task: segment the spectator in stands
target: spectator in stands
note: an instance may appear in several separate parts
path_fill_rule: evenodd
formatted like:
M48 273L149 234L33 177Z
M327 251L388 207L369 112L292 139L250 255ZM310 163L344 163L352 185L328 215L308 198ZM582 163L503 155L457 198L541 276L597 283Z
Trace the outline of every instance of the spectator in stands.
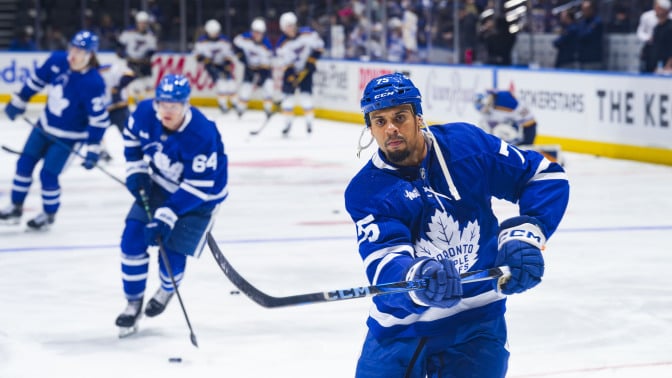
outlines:
M103 13L100 17L100 24L95 30L100 39L100 50L114 50L117 46L117 40L120 30L114 23L113 19L109 13Z
M476 60L476 49L478 41L478 37L477 33L478 27L478 15L475 4L471 1L467 1L465 5L461 6L459 10L460 46L462 63L470 64Z
M654 28L653 33L651 50L656 73L665 74L672 73L672 20L670 20L669 15L672 4L670 0L657 0L654 8L658 23Z
M577 69L577 64L578 30L574 15L574 13L569 9L560 12L560 21L561 31L559 36L553 41L553 45L557 50L555 64L555 68L564 69Z
M578 46L577 55L579 67L584 70L600 70L604 69L603 60L603 35L604 29L601 17L597 14L594 0L584 0L581 5L581 9L582 17L577 21Z
M670 1L662 0L654 0L653 8L642 13L640 17L636 33L637 37L643 44L640 53L640 72L645 73L651 73L655 71L656 67L656 63L653 55L652 54L653 31L658 23L658 19L656 15L656 8L659 7L661 2L664 4ZM668 17L672 17L669 12L668 13Z
M629 12L628 8L621 4L620 4L615 7L614 15L612 20L608 27L608 33L621 34L631 33L630 26Z
M487 57L485 63L490 65L509 66L512 64L512 52L516 39L516 35L510 32L508 23L503 15L495 18L491 17L485 20L481 29L480 38L485 46Z
M8 50L13 51L33 51L37 50L34 38L34 34L32 26L27 26L17 31L17 35L10 43Z
M68 46L69 42L64 35L62 30L57 26L47 27L45 46L48 51L62 50L66 50Z
M398 17L394 17L388 20L387 54L387 60L391 62L403 62L406 57L406 52L403 40L402 22Z
M402 19L402 35L405 48L406 61L414 62L418 60L418 16L414 11L413 6L413 2L409 0L402 0L402 8L404 9Z

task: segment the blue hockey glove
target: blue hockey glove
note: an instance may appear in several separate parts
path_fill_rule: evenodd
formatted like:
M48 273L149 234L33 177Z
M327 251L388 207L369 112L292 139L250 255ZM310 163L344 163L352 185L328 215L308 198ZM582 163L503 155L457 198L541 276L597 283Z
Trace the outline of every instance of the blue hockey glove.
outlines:
M145 195L149 196L152 183L151 177L146 173L134 173L126 178L126 184L127 188L132 195L136 198L138 202L142 203L143 201L141 194L141 191L144 190Z
M153 220L147 224L144 231L146 245L158 245L158 238L164 243L168 240L178 218L176 214L168 207L161 207L155 211Z
M520 216L503 221L500 227L498 254L495 266L508 265L512 275L501 287L502 293L507 294L521 293L539 284L544 273L544 262L541 250L546 240L540 224L536 219L526 216Z
M408 280L428 279L428 285L426 289L413 291L408 293L413 302L422 306L430 306L444 308L448 308L454 306L460 301L462 294L462 289L460 277L452 261L447 259L443 259L439 261L425 257L416 260L407 273L406 278Z
M6 105L5 110L7 117L11 120L15 120L17 116L22 115L25 111L27 102L19 97L18 95L14 94L11 98L10 102Z
M95 167L100 157L100 153L101 147L98 145L87 145L87 152L84 160L82 166L88 170L89 170Z

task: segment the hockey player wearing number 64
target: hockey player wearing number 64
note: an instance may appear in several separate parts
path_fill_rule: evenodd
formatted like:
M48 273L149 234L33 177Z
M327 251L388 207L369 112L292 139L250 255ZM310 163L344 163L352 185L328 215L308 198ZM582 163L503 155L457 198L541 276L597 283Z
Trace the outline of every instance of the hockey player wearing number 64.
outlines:
M544 272L544 259L541 252L547 239L555 232L564 214L569 199L569 184L563 168L534 151L521 150L471 124L462 123L428 126L424 125L420 92L406 76L396 73L374 78L365 87L361 103L367 127L361 135L370 134L379 147L371 159L350 182L345 193L346 208L355 223L360 252L370 284L422 279L428 280L428 288L407 293L376 296L367 321L368 331L357 366L356 377L504 377L508 368L507 332L504 318L506 295L524 292L540 283ZM491 282L461 283L459 273L508 265L512 275L500 288ZM520 215L498 222L491 205L493 197L518 203Z
M127 307L116 319L116 325L120 327L120 337L135 331L142 310L149 262L148 246L158 245L165 250L168 264L158 254L160 286L145 308L144 313L150 317L161 314L176 291L169 273L171 272L178 287L184 276L187 256L199 257L205 242L205 236L212 226L218 205L227 197L227 157L221 137L214 122L207 119L198 109L189 105L190 85L187 78L181 75L168 74L161 79L155 91L155 98L141 101L132 115L124 132L126 167L126 186L135 199L127 216L121 240L121 268L124 294L128 302Z

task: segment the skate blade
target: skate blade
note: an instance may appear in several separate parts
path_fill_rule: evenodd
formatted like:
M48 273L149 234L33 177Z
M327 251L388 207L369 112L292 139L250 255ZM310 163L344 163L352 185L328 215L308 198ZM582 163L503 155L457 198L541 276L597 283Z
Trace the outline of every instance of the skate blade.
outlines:
M139 326L135 325L131 327L119 327L119 338L126 338L135 334L138 332L138 327Z
M20 219L7 219L3 220L0 220L0 225L6 225L10 226L17 225L20 223Z
M43 233L49 231L51 227L49 226L45 226L38 228L27 226L25 232L30 233Z

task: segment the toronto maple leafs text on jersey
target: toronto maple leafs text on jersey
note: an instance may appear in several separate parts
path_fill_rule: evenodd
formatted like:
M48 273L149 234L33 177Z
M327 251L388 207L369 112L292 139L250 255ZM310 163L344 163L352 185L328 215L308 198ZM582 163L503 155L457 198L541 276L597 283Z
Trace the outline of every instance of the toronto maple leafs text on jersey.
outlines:
M546 239L554 233L564 213L568 199L568 182L562 167L533 152L520 150L472 125L455 123L431 127L432 134L424 133L430 151L418 167L400 167L388 162L380 149L351 181L345 192L346 208L355 223L360 254L371 284L379 284L403 280L406 271L414 259L421 257L451 260L460 273L494 267L497 254L498 220L492 210L491 200L495 197L519 204L520 214L535 217L542 225ZM458 325L465 319L486 321L501 316L505 310L505 296L495 290L492 282L465 284L462 301L450 308L416 306L406 294L395 294L375 297L367 323L375 337L413 337L434 335ZM447 177L441 169L436 150L441 149L447 165Z
M130 119L128 126L124 131L125 155L127 163L126 176L140 172L148 172L153 181L169 194L167 201L163 204L179 216L196 209L211 210L228 196L227 183L227 159L221 137L214 123L206 118L198 109L191 107L187 110L183 124L174 132L167 132L163 127L153 107L153 99L141 101Z

